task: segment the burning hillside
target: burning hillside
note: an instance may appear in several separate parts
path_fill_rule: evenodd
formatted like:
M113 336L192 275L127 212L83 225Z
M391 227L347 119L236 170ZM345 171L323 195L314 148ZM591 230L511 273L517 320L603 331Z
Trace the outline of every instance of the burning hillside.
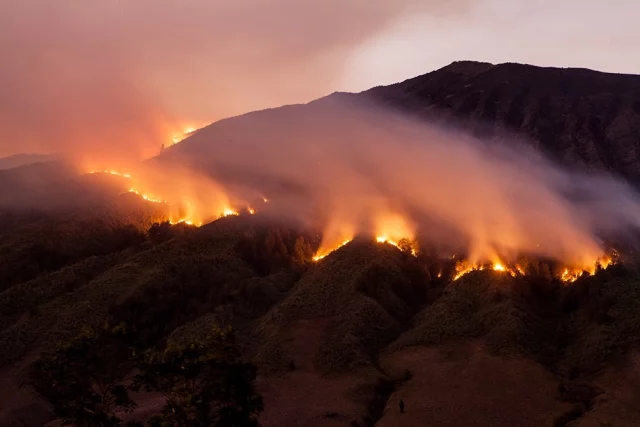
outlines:
M419 256L419 245L417 235L417 221L411 220L397 211L384 210L370 214L371 229L367 230L356 222L342 222L338 216L330 216L324 228L321 242L311 261L319 262L335 251L350 243L354 239L369 234L378 244L389 244L413 256ZM217 199L209 205L195 197L189 197L179 193L165 193L131 174L109 169L89 172L93 174L105 174L124 180L130 188L126 192L134 194L148 202L166 206L167 221L171 224L182 223L198 227L207 222L211 222L223 217L245 214L253 215L258 211L251 205L232 205L231 200L243 200L239 197L231 197L218 186ZM471 258L457 259L451 280L457 280L466 274L475 271L489 270L514 276L527 274L525 267L516 260L510 261L492 251L490 257ZM600 269L606 268L615 262L616 252L607 255L603 252L595 258L589 258L588 254L575 254L574 259L587 260L581 264L566 264L558 267L554 276L565 282L573 282L583 275L593 275ZM268 199L261 195L261 203L267 203Z
M420 257L422 247L434 248L428 254L447 259L454 253L463 255L455 259L453 281L474 270L489 270L514 276L528 274L521 257L553 261L550 274L568 283L606 267L615 261L603 240L617 242L628 238L628 230L640 228L640 200L629 186L607 176L596 176L562 169L516 141L489 142L421 122L369 105L353 104L341 98L332 98L308 105L290 107L283 113L271 110L226 120L199 130L198 135L168 149L157 160L118 168L94 168L123 181L123 192L135 193L145 200L165 206L167 221L198 226L225 216L260 213L316 231L320 241L312 258L317 262L354 239L364 237Z
M199 226L225 216L239 215L240 211L255 215L256 209L248 205L243 209L232 207L230 200L222 188L207 180L181 177L182 186L175 182L168 184L167 180L173 181L175 177L165 177L159 180L148 179L152 176L147 171L145 179L140 176L113 170L98 170L88 172L92 174L108 174L124 180L124 185L129 188L125 192L134 194L151 203L164 205L167 216L166 220L173 224L184 223L190 225Z

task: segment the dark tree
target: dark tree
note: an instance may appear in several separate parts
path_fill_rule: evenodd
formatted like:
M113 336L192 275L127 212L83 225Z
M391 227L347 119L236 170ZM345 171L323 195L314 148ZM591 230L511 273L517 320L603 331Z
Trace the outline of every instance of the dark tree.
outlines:
M165 221L161 223L154 223L149 229L148 233L150 240L154 243L160 243L169 239L172 237L171 226L170 221Z
M126 329L123 324L113 328L107 327L96 329L87 329L76 338L59 346L53 353L42 357L34 364L31 378L33 387L38 393L52 404L55 414L63 420L64 425L85 426L121 426L121 420L115 416L116 412L132 412L136 404L130 399L126 388L122 384L133 367L130 363L132 351L126 344Z
M258 426L257 416L263 409L262 398L254 390L253 382L256 376L256 370L253 365L242 361L236 346L234 334L231 330L223 331L215 328L206 340L185 345L170 342L164 351L150 351L144 355L135 383L148 391L162 392L167 399L161 415L151 420L150 425L167 425L185 427L226 426L231 427Z

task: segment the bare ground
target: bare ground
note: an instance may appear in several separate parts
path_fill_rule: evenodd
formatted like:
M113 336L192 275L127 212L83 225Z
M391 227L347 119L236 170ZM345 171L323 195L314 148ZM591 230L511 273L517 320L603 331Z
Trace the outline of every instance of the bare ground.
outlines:
M382 418L376 425L380 427L394 426L449 427L493 426L498 427L529 427L552 426L555 417L570 408L557 400L558 384L554 377L533 361L516 356L502 357L490 355L478 341L463 344L434 347L412 347L382 356L382 366L390 373L409 369L413 374L412 378L396 390L389 399ZM400 398L406 404L405 413L401 413L399 407Z
M315 360L323 335L327 319L297 321L289 330L287 350L295 365L295 369L283 375L260 377L257 382L258 390L264 397L265 410L260 417L260 422L263 427L298 426L310 427L317 426L344 426L353 421L362 419L367 409L357 398L357 389L364 379L357 374L349 374L327 377L320 375L315 366Z
M634 427L640 425L640 352L634 352L623 365L606 371L593 382L605 391L602 395L597 398L594 408L583 417L570 425L572 427Z

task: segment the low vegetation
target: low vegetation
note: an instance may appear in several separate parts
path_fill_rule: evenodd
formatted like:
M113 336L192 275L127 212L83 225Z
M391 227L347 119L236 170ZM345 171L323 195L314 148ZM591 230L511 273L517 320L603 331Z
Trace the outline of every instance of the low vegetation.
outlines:
M82 427L126 425L121 417L137 408L129 392L143 390L160 393L167 399L160 413L146 422L149 427L161 426L200 427L215 426L257 426L257 415L263 410L262 399L254 390L253 382L256 376L256 367L241 360L232 330L213 329L203 334L203 339L182 346L170 340L164 349L137 350L133 336L123 323L113 327L88 329L70 341L60 344L54 352L44 355L34 363L31 382L34 389L52 405L54 412L64 424ZM126 426L143 426L142 422L130 420Z
M56 416L75 425L181 425L188 426L215 425L216 419L223 425L255 425L263 404L253 387L255 376L296 372L299 364L290 347L291 333L306 322L320 327L318 336L312 340L313 368L322 375L366 370L389 382L378 366L380 353L411 346L433 346L465 339L481 339L490 351L500 354L520 353L535 360L569 384L589 377L639 344L640 326L640 276L627 261L567 286L551 277L552 265L526 259L527 276L512 277L493 271L475 271L451 283L455 262L432 255L425 244L417 258L410 253L414 246L403 243L401 250L390 245L357 239L317 263L310 261L319 241L309 233L279 224L265 224L252 216L225 218L199 228L156 222L141 213L141 218L111 222L103 215L85 217L84 223L37 215L14 220L14 227L3 231L15 246L0 244L0 258L9 261L18 253L25 258L16 267L31 266L18 275L5 265L0 298L0 368L34 359L32 387L53 406ZM135 396L142 391L164 396L168 404L155 417L137 420ZM376 419L385 400L381 396L370 419ZM233 332L218 329L218 325L233 325ZM49 236L38 243L37 232Z

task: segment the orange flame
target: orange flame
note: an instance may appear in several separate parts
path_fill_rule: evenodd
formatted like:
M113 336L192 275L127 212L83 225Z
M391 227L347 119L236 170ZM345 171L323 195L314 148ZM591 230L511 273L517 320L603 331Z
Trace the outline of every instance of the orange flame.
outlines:
M132 188L128 190L130 191L128 192L138 195L144 199L144 200L155 203L167 203L167 201L149 196L148 194L142 193Z
M415 224L396 210L383 204L373 204L370 209L354 213L338 203L336 210L325 228L319 249L312 259L318 261L352 241L355 236L361 233L367 235L374 234L376 242L391 245L404 250L409 246L414 257L418 252L414 243L416 229ZM170 224L183 223L189 225L200 226L207 220L240 215L239 211L233 208L225 192L214 183L214 198L208 201L200 200L202 194L209 193L196 186L183 194L184 188L172 181L156 185L166 197L159 197L155 191L133 179L131 174L111 169L89 171L93 174L101 173L125 178L131 181L129 191L152 203L168 204L171 213L168 215ZM525 270L519 264L504 262L490 247L477 244L472 245L469 260L461 260L456 263L453 281L457 280L469 272L489 269L512 276L525 275ZM557 273L557 277L564 282L570 283L585 275L594 275L600 268L605 269L616 262L609 256L601 256L594 260L598 249L597 245L578 254ZM363 214L369 215L370 229L361 229L360 219ZM248 204L242 211L252 215L256 214L256 209ZM183 136L193 132L196 128L189 128L184 131ZM263 203L269 202L266 196L262 195ZM506 259L513 259L512 254Z
M348 244L353 239L344 239L340 244L335 247L332 248L319 250L316 254L312 259L317 262L321 260L331 253L340 248Z
M173 144L176 144L182 141L198 130L198 127L190 126L186 126L179 132L175 132L172 136L172 140Z
M375 240L379 243L386 243L396 247L397 248L403 250L401 249L405 249L400 246L400 241L404 240L408 242L411 246L410 251L413 256L417 256L417 252L416 248L412 245L410 240L406 238L401 239L397 242L393 240L391 240L386 236L377 236Z
M490 269L497 272L504 272L514 277L518 275L525 275L525 271L521 266L516 264L512 266L501 262L499 260L492 263L474 263L464 260L456 263L455 274L453 280L457 280L466 274L472 271L481 271L486 269ZM582 267L564 267L558 277L561 281L569 283L573 282L584 275L594 275L599 268L605 269L614 263L614 259L608 256L603 256L595 261Z
M89 174L98 174L96 173L108 174L121 177L130 179L131 175L127 173L120 173L116 171L110 170L96 170L94 171L90 171Z

